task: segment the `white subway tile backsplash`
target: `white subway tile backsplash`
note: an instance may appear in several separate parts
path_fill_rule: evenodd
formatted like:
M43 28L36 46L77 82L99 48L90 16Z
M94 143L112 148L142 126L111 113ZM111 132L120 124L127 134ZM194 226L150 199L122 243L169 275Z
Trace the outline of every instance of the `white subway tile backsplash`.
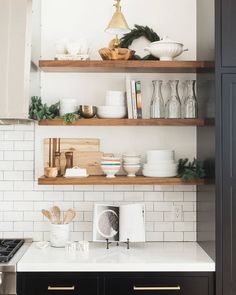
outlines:
M123 192L104 192L104 201L111 201L109 202L118 201L123 201L124 197L124 196Z
M44 192L44 200L47 201L62 201L63 199L63 192Z
M14 170L25 171L33 171L34 167L34 162L32 161L15 161L14 164Z
M4 154L4 159L5 161L9 160L13 161L11 160L19 161L17 160L22 160L24 159L24 155L23 151L5 151Z
M146 217L146 221L163 221L163 212L146 212L145 219Z
M93 208L95 203L113 204L123 204L139 202L144 203L146 211L145 217L146 221L146 241L196 241L196 186L147 185L98 185L40 186L34 179L34 140L35 136L34 131L34 124L29 124L25 125L20 125L0 126L0 237L33 238L36 242L44 239L48 240L50 228L48 220L44 218L41 212L42 209L50 209L53 205L57 205L61 207L63 218L66 210L73 207L78 212L71 226L72 231L71 236L71 240L92 240L93 214ZM182 218L177 220L173 209L173 205L180 205L183 211Z
M176 241L183 241L183 232L164 232L164 241L168 242L169 240L169 242Z
M13 191L14 183L13 181L0 181L0 191Z
M4 139L5 141L10 140L23 140L23 133L19 131L5 131L4 134Z
M162 192L145 192L144 195L144 201L163 201L164 197L164 193Z
M99 201L103 201L103 192L85 192L84 195L84 200L87 201L93 201L97 202Z
M4 192L3 197L4 195L4 200L8 201L12 200L10 201L16 201L23 200L24 198L23 192L12 191L10 192Z
M124 200L130 202L139 202L144 200L144 193L142 192L125 192L124 195Z
M14 231L21 231L26 232L33 231L33 224L34 224L33 222L25 221L20 222L18 221L19 222L14 222Z
M18 180L16 181L20 180L23 180L24 176L23 177L23 172L21 171L5 171L4 174L4 180Z
M12 161L0 161L0 171L12 171L14 166L14 162Z
M64 201L83 201L83 192L64 192Z
M172 231L170 232L174 231L174 226L173 222L155 222L154 227L154 231L161 232L167 232Z
M164 200L167 201L183 201L183 192L165 192L164 195Z

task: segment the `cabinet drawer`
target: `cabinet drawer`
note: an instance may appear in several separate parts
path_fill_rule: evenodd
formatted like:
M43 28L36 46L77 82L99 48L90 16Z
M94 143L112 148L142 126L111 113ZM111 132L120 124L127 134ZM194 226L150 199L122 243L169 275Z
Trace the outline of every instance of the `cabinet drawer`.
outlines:
M79 274L63 273L42 273L38 274L31 274L25 275L24 282L24 288L27 292L23 295L33 295L31 294L38 295L87 295L89 294L94 295L98 295L98 278L95 276Z
M209 284L209 277L186 276L182 277L174 276L167 276L160 276L138 277L139 276L123 278L125 277L114 277L106 278L105 287L105 295L156 295L212 295L211 287Z

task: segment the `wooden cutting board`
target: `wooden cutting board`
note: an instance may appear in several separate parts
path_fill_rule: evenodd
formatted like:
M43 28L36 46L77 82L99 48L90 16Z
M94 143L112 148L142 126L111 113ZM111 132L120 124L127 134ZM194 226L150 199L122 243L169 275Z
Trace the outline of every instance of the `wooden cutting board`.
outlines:
M77 152L99 152L100 150L100 140L98 139L81 139L83 138L75 139L69 139L59 138L51 139L47 138L49 139L44 139L44 167L48 167L49 166L50 158L52 163L52 159L53 151L57 151L61 152L62 158L63 160L63 154L70 151L73 152L75 158ZM51 150L49 146L49 144L51 141ZM64 164L65 163L61 163L62 168ZM53 142L57 143L53 145Z

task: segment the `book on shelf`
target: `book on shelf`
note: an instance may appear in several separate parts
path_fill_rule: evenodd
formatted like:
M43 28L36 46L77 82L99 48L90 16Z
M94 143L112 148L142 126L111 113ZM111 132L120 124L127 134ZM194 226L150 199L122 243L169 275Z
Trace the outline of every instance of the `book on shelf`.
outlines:
M106 204L95 204L94 207L93 230L93 241L98 242L105 242L107 239L111 242L126 242L128 238L130 242L145 242L145 205L143 204L112 205Z
M138 118L137 111L137 107L136 92L136 82L137 81L133 80L131 82L131 95L132 99L133 113L133 119L137 119Z
M142 103L141 88L141 83L140 81L136 81L135 85L136 87L136 97L137 113L137 118L140 119L142 118Z
M132 104L131 87L131 81L129 76L126 76L126 99L127 103L128 117L129 119L133 119L133 108Z

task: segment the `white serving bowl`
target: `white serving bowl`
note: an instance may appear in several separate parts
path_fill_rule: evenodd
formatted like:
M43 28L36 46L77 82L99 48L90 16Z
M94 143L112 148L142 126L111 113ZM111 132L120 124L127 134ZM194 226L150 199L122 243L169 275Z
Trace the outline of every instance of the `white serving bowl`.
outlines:
M128 175L126 176L131 177L136 177L136 173L138 172L141 167L140 165L124 165L123 167L126 173L127 171Z
M120 91L107 91L106 96L106 106L124 106L126 105L126 101L124 92Z
M104 173L105 175L106 173L106 177L109 178L114 178L116 174L120 169L121 166L119 165L108 166L106 165L101 165L101 168Z
M162 61L171 61L176 57L183 53L184 51L188 51L188 49L183 49L184 45L182 43L178 42L172 40L167 37L164 37L162 40L150 43L150 45L144 49L147 51L152 55L158 58Z
M126 106L101 106L97 107L97 116L100 118L115 118L113 119L125 118L127 115L127 110Z
M163 169L159 169L153 170L145 168L143 170L143 175L149 177L173 177L177 176L177 164L175 168Z

